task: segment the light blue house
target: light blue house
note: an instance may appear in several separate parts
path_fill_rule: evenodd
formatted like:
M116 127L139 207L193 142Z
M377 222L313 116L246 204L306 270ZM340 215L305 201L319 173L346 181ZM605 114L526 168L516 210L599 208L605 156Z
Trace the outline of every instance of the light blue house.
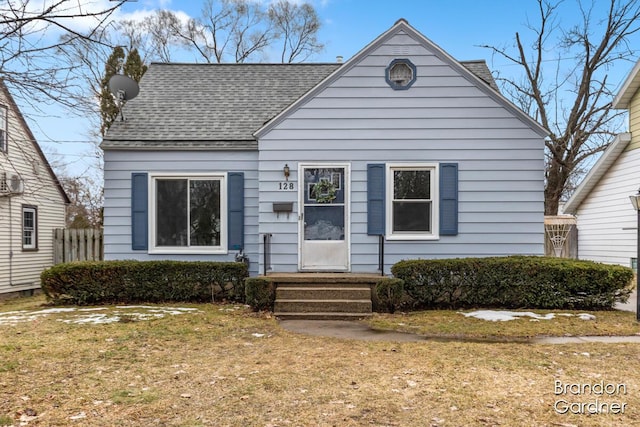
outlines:
M544 138L548 132L499 93L484 61L458 62L404 21L400 20L344 64L152 64L140 83L140 95L126 104L123 121L115 121L103 140L105 167L105 259L235 260L239 253L249 258L251 275L273 272L388 272L391 265L402 259L544 254Z

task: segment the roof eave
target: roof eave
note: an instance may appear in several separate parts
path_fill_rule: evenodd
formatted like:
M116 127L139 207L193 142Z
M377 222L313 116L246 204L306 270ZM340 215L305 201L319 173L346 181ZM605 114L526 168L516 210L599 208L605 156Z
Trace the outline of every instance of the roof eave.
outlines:
M635 65L625 80L622 86L612 103L612 107L615 109L627 109L632 98L640 87L640 59Z
M609 147L605 150L565 204L563 211L568 214L576 214L581 204L609 169L631 141L631 133L622 133L617 135Z
M28 138L35 148L35 149L43 163L48 173L61 196L65 205L70 205L71 201L62 184L53 170L45 155L30 128L27 123L25 118L19 108L8 88L2 79L0 79L0 88L4 93L10 105Z

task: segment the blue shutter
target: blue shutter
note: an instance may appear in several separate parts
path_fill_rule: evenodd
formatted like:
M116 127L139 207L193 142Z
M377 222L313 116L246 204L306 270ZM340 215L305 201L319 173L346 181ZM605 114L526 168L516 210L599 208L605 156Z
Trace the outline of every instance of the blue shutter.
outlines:
M148 177L147 173L132 173L131 190L131 231L132 250L148 250Z
M385 164L367 164L367 231L368 235L385 235L385 179L386 169Z
M242 250L244 247L244 173L240 172L228 172L227 206L228 210L228 248L231 250Z
M440 202L440 235L458 235L458 163L442 163L440 166Z

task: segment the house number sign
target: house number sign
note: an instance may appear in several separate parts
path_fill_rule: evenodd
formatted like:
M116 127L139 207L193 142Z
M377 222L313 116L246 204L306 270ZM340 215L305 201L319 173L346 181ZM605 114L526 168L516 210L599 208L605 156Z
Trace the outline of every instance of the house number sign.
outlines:
M278 190L281 191L295 191L295 187L294 182L286 181L282 181L278 183Z

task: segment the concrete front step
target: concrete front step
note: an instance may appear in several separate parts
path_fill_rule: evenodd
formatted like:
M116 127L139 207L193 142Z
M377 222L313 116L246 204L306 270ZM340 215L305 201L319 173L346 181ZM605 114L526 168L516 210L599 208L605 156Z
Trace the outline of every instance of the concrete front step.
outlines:
M276 299L274 309L275 313L296 312L305 312L309 313L318 312L336 312L359 313L371 313L372 309L372 303L370 298L366 300L330 299L326 300L310 299L297 299L293 300L281 299Z
M373 313L350 313L342 312L338 313L334 312L318 312L310 313L304 312L300 313L292 312L286 312L282 313L275 313L276 317L282 320L356 320L370 317Z
M371 289L380 278L380 276L370 275L328 273L300 273L298 274L283 274L269 275L268 277L276 286L276 299L274 309L275 316L282 319L328 319L341 320L356 319L371 316L372 310Z
M334 299L359 300L370 299L371 293L369 286L360 286L356 287L348 286L343 287L331 286L281 286L276 289L276 299L280 300L311 299L325 300Z

